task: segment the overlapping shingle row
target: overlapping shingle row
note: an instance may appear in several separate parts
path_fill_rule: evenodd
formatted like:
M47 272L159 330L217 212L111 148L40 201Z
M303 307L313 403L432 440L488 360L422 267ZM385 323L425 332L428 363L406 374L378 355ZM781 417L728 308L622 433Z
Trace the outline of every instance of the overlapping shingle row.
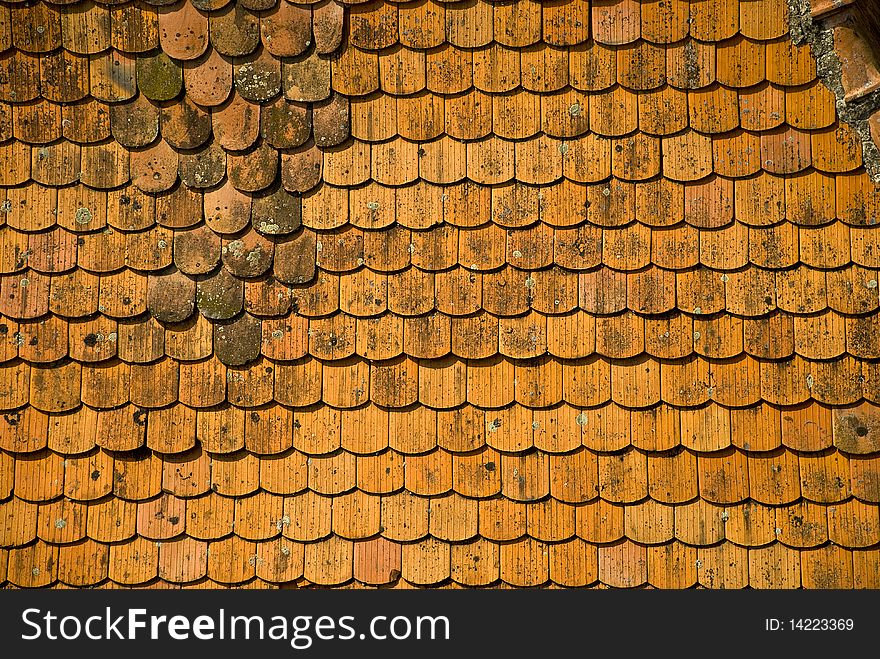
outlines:
M584 585L682 587L879 587L880 477L877 189L864 170L860 134L837 118L835 95L819 80L810 47L793 45L783 0L460 2L241 2L6 4L5 63L21 74L0 78L1 180L0 281L0 569L12 586Z

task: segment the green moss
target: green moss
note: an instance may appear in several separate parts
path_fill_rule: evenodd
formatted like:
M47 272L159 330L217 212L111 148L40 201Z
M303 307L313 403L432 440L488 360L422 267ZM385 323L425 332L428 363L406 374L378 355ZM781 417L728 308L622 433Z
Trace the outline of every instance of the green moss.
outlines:
M164 53L160 53L155 56L137 59L137 82L139 90L148 98L155 101L163 101L170 100L178 96L182 88L182 69L176 64Z
M284 100L264 107L261 118L261 131L262 135L268 143L277 148L290 148L298 146L304 143L311 133L311 126L308 115L304 108L299 107Z
M320 101L329 98L331 93L331 77L329 60L314 55L300 61L285 63L283 72L284 76L283 82L285 95L291 100L309 102Z

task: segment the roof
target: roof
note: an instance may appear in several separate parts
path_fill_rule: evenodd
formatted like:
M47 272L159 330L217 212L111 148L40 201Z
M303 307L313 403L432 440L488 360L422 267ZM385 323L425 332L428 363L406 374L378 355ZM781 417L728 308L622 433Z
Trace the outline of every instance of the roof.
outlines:
M786 0L599 0L301 3L277 0L106 1L0 2L0 576L11 587L557 586L763 588L880 587L880 381L878 188L870 176L872 88L845 99L857 72L876 74L870 49L843 29L833 54L808 16L790 18Z

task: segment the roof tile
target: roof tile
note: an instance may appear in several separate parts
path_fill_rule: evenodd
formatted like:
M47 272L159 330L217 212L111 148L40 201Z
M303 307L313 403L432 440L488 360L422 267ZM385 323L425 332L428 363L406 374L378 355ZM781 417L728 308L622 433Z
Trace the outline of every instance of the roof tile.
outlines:
M52 583L57 575L58 558L59 550L58 546L43 542L38 542L26 547L16 548L9 550L7 574L10 583L23 587L45 587Z
M111 7L111 44L118 50L129 53L137 53L149 51L159 45L158 18L156 9L148 6L135 4Z
M232 185L237 189L244 192L256 192L267 189L273 182L277 174L279 158L277 151L265 141L249 152L240 154L229 154L227 174Z
M435 51L429 52L426 57L427 73L426 84L429 91L440 93L455 93L464 91L470 88L473 82L472 64L473 60L472 52L468 50L462 50L444 43ZM375 101L382 102L381 96Z
M98 318L81 322L72 322L69 326L69 355L74 359L81 362L96 362L115 357L118 337L116 321L103 317Z
M39 96L40 75L39 70L39 59L35 56L19 51L14 51L0 58L0 71L3 71L5 78L8 82L0 89L0 100L22 102L32 100Z
M775 84L792 86L806 84L816 79L816 63L811 54L810 47L806 44L795 45L792 41L785 39L767 42L767 79Z
M159 40L163 51L171 57L178 60L189 60L197 58L204 53L208 46L208 30L209 26L208 17L199 12L195 6L184 2L182 5L167 9L163 8L158 11Z
M6 111L11 115L12 129L19 140L29 143L49 143L61 137L61 118L62 110L60 106L42 99L30 103L13 106Z
M839 547L829 546L828 547L804 552L801 561L802 581L804 588L853 588L853 577L852 552Z
M599 578L602 583L616 587L634 587L642 585L647 581L647 549L628 540L614 545L600 547L598 556Z
M593 38L600 43L610 45L621 45L633 42L638 38L640 29L640 4L630 0L626 0L622 3L606 0L596 0L593 4L591 16Z
M59 585L115 584L270 585L264 581L418 585L557 585L746 586L748 548L764 547L752 585L848 583L828 573L853 560L853 584L869 583L863 552L814 550L829 539L848 551L877 539L859 521L876 503L870 440L846 438L840 423L880 402L869 334L875 309L874 192L855 144L805 47L790 45L783 2L598 3L412 5L363 4L353 11L366 28L345 38L342 4L304 8L261 1L200 0L190 8L69 6L48 63L78 62L69 75L41 82L39 57L14 48L3 59L22 73L0 91L0 137L6 135L2 265L4 456L0 458L0 493L30 502L90 501L85 533L112 562L63 571ZM187 495L190 514L170 553L138 535L135 507L163 494ZM159 12L197 15L204 53L181 62L177 32L160 31ZM146 312L173 277L202 312L171 323ZM289 502L241 536L233 527L234 501L261 501L260 489ZM221 263L220 247L242 241L276 251L254 267ZM833 510L832 533L796 531L790 520L803 516L821 526ZM230 302L218 316L205 305L204 291L220 286ZM34 542L39 512L11 532L19 543ZM293 107L303 122L291 132L274 116ZM761 570L778 553L791 562L782 573ZM429 537L423 551L400 554L400 545ZM81 523L57 541L84 543ZM292 12L299 19L282 27L272 17ZM66 544L61 553L72 556L91 544ZM268 85L251 77L256 68L269 73ZM176 548L189 549L190 563L177 561ZM619 550L620 575L607 569ZM609 545L626 537L634 551Z
M699 548L698 553L698 560L703 564L698 569L698 579L700 584L707 587L728 588L744 588L748 582L748 557L747 550L730 542L725 542L710 548Z
M306 105L280 97L261 108L261 135L267 143L277 148L292 148L302 145L309 137L311 130L311 119Z
M284 515L290 519L290 523L282 526L283 534L285 538L301 541L313 541L326 537L330 534L331 512L331 499L309 490L297 495L284 498Z
M39 506L37 521L37 535L41 540L58 544L65 544L80 541L85 535L85 529L86 505L65 499Z
M775 515L772 508L753 502L747 502L741 505L729 508L729 517L725 526L727 539L737 544L749 547L765 546L774 541L775 535ZM779 566L785 570L787 566Z
M566 586L584 586L596 582L598 578L598 562L597 551L595 547L579 539L573 539L567 542L550 545L549 569L550 579L555 583Z
M237 151L247 149L255 143L259 134L259 124L260 111L258 105L238 95L233 95L224 105L212 111L212 126L214 135L219 144L226 149Z
M304 558L304 545L290 542L285 539L279 538L268 542L258 543L257 548L256 571L258 577L266 581L277 583L285 583L294 581L302 575Z
M264 274L271 266L274 253L274 244L255 231L250 231L231 241L225 241L221 251L223 263L230 272L236 276L241 278L258 276Z
M528 506L527 515L529 536L543 542L557 542L570 539L574 536L575 522L575 507L559 502L549 497L546 501Z
M208 544L188 537L183 537L159 543L158 560L158 576L162 579L175 583L184 583L193 582L205 576L207 569Z
M4 515L4 522L0 530L0 536L3 540L3 544L8 547L22 546L31 543L36 537L37 506L14 498L2 504Z
M234 80L236 92L247 100L260 102L269 100L276 96L281 90L281 62L264 53L249 55L236 59L234 67Z
M796 588L801 585L800 572L800 558L799 553L780 544L776 543L767 547L749 550L749 585L755 588Z
M311 36L311 13L308 9L282 2L260 18L260 24L263 44L268 51L277 57L293 57L305 51L310 44Z
M137 84L139 91L152 101L166 101L175 98L180 92L182 88L182 69L166 54L161 52L154 56L137 58Z
M232 88L233 69L232 63L213 48L209 47L207 51L197 59L183 62L183 76L187 97L194 102L204 106L213 107L222 104L230 95Z
M305 551L304 574L305 578L312 582L322 585L340 584L350 580L352 576L353 554L353 543L333 535L328 539L306 545Z
M131 167L133 183L144 192L151 193L163 192L170 189L177 180L178 162L178 155L166 141L160 141L144 150L131 153Z
M252 197L237 189L228 181L221 186L204 194L204 213L207 226L216 233L227 234L234 234L245 228L251 222Z
M416 543L404 545L402 549L402 575L407 581L423 585L437 584L450 577L450 545L434 538L427 538Z
M315 106L313 111L314 125L314 139L316 144L321 147L328 147L340 145L348 138L350 132L349 105L348 101L339 94L334 94L327 104Z
M308 145L292 153L283 153L281 161L281 171L282 181L285 189L293 193L305 193L311 190L320 182L322 173L322 154L316 147Z
M648 580L651 585L660 588L685 588L693 586L697 581L697 549L678 542L673 542L662 546L653 546L648 548Z
M207 573L210 578L221 583L240 583L250 580L256 573L256 562L254 558L257 548L255 543L247 542L235 535L228 538L210 543L208 552Z
M33 502L44 502L59 498L63 492L64 466L62 457L46 450L42 447L29 447L23 444L24 454L15 457L14 476L15 480L27 479L26 484L21 490L17 492L19 498ZM4 415L4 422L10 426L23 428L28 432L34 432L35 427L28 428L29 423L36 415L24 412ZM11 450L14 444L10 442L4 449Z
M841 75L841 84L843 85L846 101L856 100L880 88L880 77L874 57L869 46L861 37L857 30L850 24L842 23L835 25L832 29L835 50L839 53L842 68Z
M108 8L92 3L73 7L60 15L62 43L67 50L82 54L91 54L104 51L110 46L111 30L111 14Z
M501 568L501 576L504 581L515 586L536 586L545 583L549 576L549 553L545 544L528 537L517 542L508 544L502 544L500 548Z
M54 417L50 420L48 430L48 447L55 452L69 454L80 454L90 451L95 445L98 414L95 410L82 405L78 410L66 415Z
M179 322L188 318L193 312L195 308L196 287L195 282L180 272L176 271L169 274L150 278L149 282L147 303L150 311L156 319L165 322Z
M162 136L170 145L177 149L191 149L201 147L209 137L211 128L211 119L209 114L185 97L181 101L161 107L159 113Z
M218 14L211 16L210 23L210 42L221 54L229 56L242 56L253 52L260 43L259 18L239 3L232 3L221 9Z
M766 71L765 48L763 43L749 39L744 34L740 34L718 45L716 53L716 77L719 82L730 87L739 88L744 88L757 85L764 81ZM741 11L745 11L745 8L761 4L758 2L744 2L740 4Z
M198 441L208 450L218 454L213 456L213 460L224 460L224 455L242 448L244 444L244 411L231 406L222 406L218 408L199 410L197 414L197 422L196 429ZM222 481L218 474L217 482L222 489ZM217 467L219 475L220 466Z
M667 46L666 55L667 70L666 75L668 83L678 89L699 89L711 85L716 79L716 45L712 43L706 43L692 39L687 39L674 44Z

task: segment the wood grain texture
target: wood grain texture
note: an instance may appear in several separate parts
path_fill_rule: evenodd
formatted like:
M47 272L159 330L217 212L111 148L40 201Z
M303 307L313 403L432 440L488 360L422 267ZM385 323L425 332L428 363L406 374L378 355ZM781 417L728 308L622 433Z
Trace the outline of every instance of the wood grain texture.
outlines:
M155 586L825 588L875 587L880 529L880 388L878 188L866 172L861 133L839 119L836 98L820 79L809 47L791 43L784 0L421 2L124 4L50 1L7 6L0 43L0 305L0 584L12 587ZM880 75L855 22L844 10L832 19L848 100L876 90Z

